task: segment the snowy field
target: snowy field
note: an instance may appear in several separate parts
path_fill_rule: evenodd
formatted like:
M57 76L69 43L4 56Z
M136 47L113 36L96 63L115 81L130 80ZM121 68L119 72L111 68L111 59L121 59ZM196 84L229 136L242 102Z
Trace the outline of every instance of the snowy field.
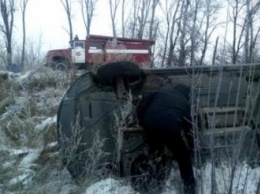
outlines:
M56 112L59 104L68 86L69 75L43 68L35 71L28 72L23 74L13 74L5 72L0 72L0 193L10 194L13 193L36 193L71 194L69 193L103 194L107 193L116 194L133 194L138 193L132 189L128 180L116 178L108 178L101 180L89 180L80 185L76 184L66 169L61 166L61 158L57 149L56 134ZM260 165L250 166L245 162L238 162L235 169L229 162L223 162L214 168L215 172L215 180L218 194L253 194L257 193L257 187L260 187ZM195 169L198 188L198 193L205 194L211 193L212 179L212 167L210 163L205 163L205 165L199 169ZM177 168L173 168L165 184L162 194L179 194L181 190L180 186L181 184L180 176ZM231 179L233 187L230 190Z

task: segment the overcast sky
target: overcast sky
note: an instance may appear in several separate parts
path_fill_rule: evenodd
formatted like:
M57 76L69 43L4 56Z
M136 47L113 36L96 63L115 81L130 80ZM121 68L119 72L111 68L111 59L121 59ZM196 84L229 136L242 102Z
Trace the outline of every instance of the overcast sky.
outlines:
M66 14L60 0L29 0L27 10L26 17L27 35L30 39L39 40L39 37L41 37L43 45L43 50L46 51L50 49L64 48L68 47L69 36L65 29L68 29L68 23ZM96 7L95 15L92 22L90 34L103 35L112 35L111 22L109 10L108 0L98 0L98 3ZM74 35L78 35L80 39L84 39L86 37L86 33L81 14L81 10L80 5L77 0L73 0L73 23ZM16 36L19 36L21 29L21 25L17 24L17 32ZM18 18L19 22L21 22L21 18ZM222 17L226 17L224 13ZM120 13L120 6L118 10ZM19 41L19 39L15 38Z
M68 29L67 20L65 12L60 0L29 0L27 10L26 20L27 34L28 38L38 40L41 36L44 50L59 48L63 48L68 47L69 36L65 29ZM112 32L110 26L110 22L109 9L107 4L108 0L99 0L98 4L98 8L91 27L91 34L112 35ZM86 36L86 32L83 23L81 15L81 11L78 3L75 3L73 12L73 22L74 34L78 34L78 36L83 40ZM21 31L20 24L17 24L16 33L16 37L19 36L19 31ZM20 22L20 18L16 19ZM78 0L74 0L75 2Z
M66 14L60 0L29 0L26 15L27 37L31 40L38 41L40 36L42 42L43 50L46 51L50 49L54 49L63 48L69 47L68 40L69 42L69 36L65 29L68 29L68 23ZM94 17L92 22L90 34L103 35L112 35L111 22L109 10L108 0L98 0ZM81 14L81 10L80 5L77 0L73 0L73 12L72 10L73 17L72 19L73 23L74 35L78 35L80 39L85 39L86 33ZM16 17L17 28L15 32L15 41L21 42L21 17ZM224 35L223 29L218 29L212 34L214 42L216 37L220 35L220 34ZM219 15L219 18L226 19L226 13L224 13ZM228 36L232 35L232 33L228 31ZM118 11L120 12L120 6Z

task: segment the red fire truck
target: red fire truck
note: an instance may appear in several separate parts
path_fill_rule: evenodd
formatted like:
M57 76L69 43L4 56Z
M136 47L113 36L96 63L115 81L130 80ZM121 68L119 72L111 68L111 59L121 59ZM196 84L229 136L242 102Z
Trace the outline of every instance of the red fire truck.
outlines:
M106 62L110 62L124 60L136 62L138 64L142 67L150 67L153 60L152 47L155 42L152 40L135 39L129 38L114 37L93 35L89 35L85 40L80 40L76 39L70 42L71 48L66 49L62 49L52 50L48 51L46 57L46 65L51 67L55 69L59 69L63 70L68 68L74 66L80 69L88 69L94 65L98 65L102 64Z

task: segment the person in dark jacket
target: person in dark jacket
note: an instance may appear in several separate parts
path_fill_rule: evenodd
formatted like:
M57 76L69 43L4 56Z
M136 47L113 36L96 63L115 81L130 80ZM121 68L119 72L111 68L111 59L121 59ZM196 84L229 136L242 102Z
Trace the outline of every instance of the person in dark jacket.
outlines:
M154 92L147 94L139 103L137 107L137 116L139 121L139 125L143 127L147 136L148 142L153 151L162 149L162 146L166 146L173 154L177 161L184 186L184 194L191 194L195 193L195 181L190 154L190 150L193 150L193 137L191 129L192 129L190 111L191 107L189 102L190 94L190 88L182 84L174 85L169 84ZM187 141L184 140L183 135L183 131Z

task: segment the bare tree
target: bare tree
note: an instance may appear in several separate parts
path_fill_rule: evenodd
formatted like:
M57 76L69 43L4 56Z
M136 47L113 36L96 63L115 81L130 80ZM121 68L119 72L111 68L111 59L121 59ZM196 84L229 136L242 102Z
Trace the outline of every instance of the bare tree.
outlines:
M161 0L145 0L147 1L139 0L133 0L131 6L132 7L131 14L131 19L130 24L128 28L131 29L131 37L133 37L141 39L146 38L151 39L155 39L156 35L158 31L159 23L156 16L156 9L160 1Z
M144 35L144 31L148 21L149 13L151 11L152 1L154 0L149 0L145 1L141 1L140 6L138 9L139 9L139 13L141 14L138 15L138 19L137 21L139 25L138 26L137 34L137 38L142 39Z
M208 50L208 46L210 43L212 34L219 25L219 22L216 22L216 19L218 11L221 8L219 3L208 0L196 0L192 1L186 0L180 0L176 1L168 1L165 3L160 3L160 6L165 17L166 25L166 29L165 34L166 42L165 47L163 51L162 60L163 65L168 67L174 65L183 66L189 64L193 64L200 65L204 64L204 60L207 54Z
M117 36L116 29L116 16L118 7L120 3L120 0L108 0L109 2L110 13L112 25L113 35L115 37Z
M246 28L245 33L245 62L248 63L250 62L249 45L250 28L252 28L252 17L250 13L251 3L251 1L247 0L246 1L246 6L247 12L245 22L246 20L245 24Z
M127 10L126 6L127 8L129 4L129 0L122 0L121 7L122 11L121 18L121 25L122 37L125 37L127 32L126 30L127 30L129 18L130 17L130 13L129 12L126 18L126 14L125 10Z
M256 42L259 34L260 29L259 27L254 36L254 32L255 34L254 27L254 18L257 12L258 12L260 8L260 4L259 0L256 4L253 5L253 2L249 0L246 0L246 9L245 26L246 26L245 33L245 61L246 63L250 63L254 61L253 58L254 58L253 55Z
M12 63L12 41L14 22L15 4L14 0L0 0L1 15L2 21L4 23L0 24L0 30L3 34L5 39L5 44L7 52L6 64L8 69L9 69Z
M40 66L44 63L45 52L43 52L43 47L44 43L42 38L42 34L38 34L37 37L37 38L27 36L26 41L25 53L24 58L24 63L25 65L23 70L26 71L33 69ZM13 51L13 57L12 57L14 62L19 61L21 61L22 47L22 46L18 41L16 45L14 41L14 44L13 44L15 48Z
M231 60L232 58L232 63L235 64L239 62L243 62L250 63L254 61L255 44L258 39L259 33L259 29L254 29L256 22L255 23L255 18L260 8L260 2L257 0L256 1L252 0L228 0L231 10L232 15L230 16L231 20L233 23L233 36L232 49L232 53ZM244 50L243 55L242 53L242 49Z
M173 1L166 1L165 3L165 7L160 1L159 6L165 18L166 25L165 28L166 26L165 38L164 40L165 44L163 46L163 54L161 55L162 59L161 64L164 68L165 65L166 53L168 46L168 41L170 28L171 18L172 9L173 5Z
M80 0L81 7L81 11L83 19L83 20L86 30L87 37L90 33L90 30L92 21L94 14L95 8L96 10L96 5L98 0Z
M150 23L149 34L149 39L155 39L157 32L158 26L158 22L155 22L156 20L155 16L156 8L160 0L154 0L152 1L151 12L152 12L151 15Z
M38 66L42 64L44 59L43 47L44 43L43 41L42 34L41 34L37 36L37 40L27 39L26 50L27 50L26 54L27 53L25 57L25 62L26 60L27 64L25 68L26 69L28 70Z
M160 6L166 20L166 25L165 42L164 49L162 57L162 65L165 66L165 62L165 60L167 64L166 65L168 67L172 65L174 58L174 51L175 47L178 37L179 33L178 32L174 34L178 22L177 15L180 8L180 0L177 1L177 2L174 0L170 1L166 1L164 6L163 8L163 4L160 3ZM167 54L167 49L168 51L168 57ZM175 39L174 37L175 34ZM169 49L168 47L169 44ZM166 60L167 57L167 62Z
M219 37L217 37L214 48L212 60L212 65L215 65L216 58L217 54L218 44Z
M191 43L190 54L190 64L191 66L195 65L195 54L197 42L196 40L198 36L197 22L198 20L199 4L201 4L201 0L195 0L191 5L191 9L193 13L192 22L191 27L192 25L190 36ZM186 62L184 61L182 62L184 62L183 64Z
M179 23L180 33L180 42L179 59L179 66L184 66L186 62L187 53L186 46L186 45L188 41L186 40L187 32L187 27L189 16L188 18L188 13L190 5L190 1L188 0L184 0L181 7L181 22Z
M25 53L26 37L26 11L27 5L29 0L21 0L21 4L20 7L21 5L22 19L23 36L22 45L22 49L21 64L21 69L24 69L24 63Z
M205 18L205 29L203 35L203 43L199 65L203 65L207 50L208 50L208 45L212 34L218 26L220 24L216 23L217 18L217 14L221 7L219 3L218 2L210 1L207 0L203 3L205 4L205 8L203 12L203 18ZM215 47L217 48L218 37L216 43Z
M129 36L133 37L131 38L136 37L137 22L138 18L138 7L140 7L140 5L141 1L139 0L133 0L132 3L131 7L134 9L131 11L131 14L132 16L129 28L131 29L130 32L131 30L131 35Z
M121 19L122 25L121 23L122 37L126 36L125 35L125 10L124 10L126 2L125 0L122 0L122 5L121 9L122 9Z
M232 51L232 63L235 64L237 63L238 59L239 52L242 47L242 41L241 43L242 38L245 28L245 22L241 27L241 21L239 16L242 15L243 15L243 11L245 7L245 1L243 0L228 0L229 6L231 7L231 11L229 12L233 15L230 16L231 20L233 23L233 32ZM239 32L240 29L240 34Z
M67 19L68 20L69 30L65 30L68 32L70 40L71 42L73 39L73 33L72 18L72 4L71 0L60 0L60 1L62 4L66 13Z

